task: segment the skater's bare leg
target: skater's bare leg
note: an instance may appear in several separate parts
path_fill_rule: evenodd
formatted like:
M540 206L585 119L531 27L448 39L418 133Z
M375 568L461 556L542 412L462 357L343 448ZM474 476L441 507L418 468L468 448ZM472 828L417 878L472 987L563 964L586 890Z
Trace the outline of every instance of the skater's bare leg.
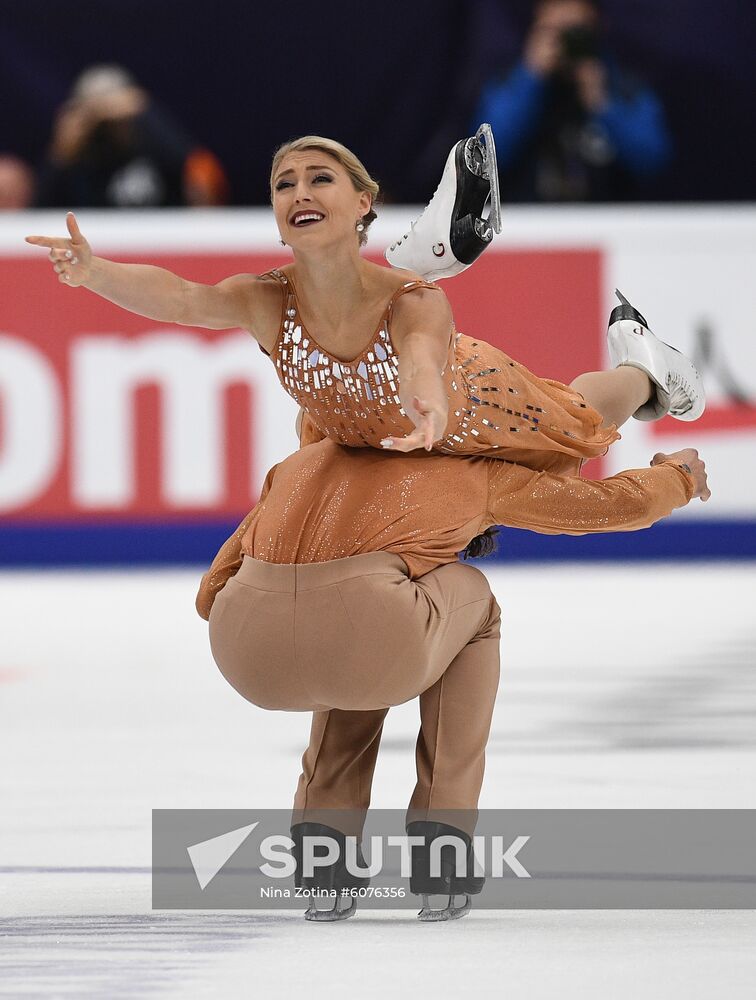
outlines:
M607 428L613 424L619 427L627 421L637 409L645 403L655 390L653 384L645 372L638 368L627 365L622 365L609 371L591 372L580 374L569 385L582 394L586 401L598 411L603 417L602 427Z

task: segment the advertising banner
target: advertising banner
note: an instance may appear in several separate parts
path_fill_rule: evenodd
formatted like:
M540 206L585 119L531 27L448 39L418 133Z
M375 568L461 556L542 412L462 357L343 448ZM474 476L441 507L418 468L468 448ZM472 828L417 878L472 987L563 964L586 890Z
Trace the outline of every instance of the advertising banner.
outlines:
M70 289L58 282L44 250L24 244L25 234L66 235L63 212L14 215L2 228L0 254L0 564L51 563L208 562L220 542L256 502L267 470L297 448L296 406L280 386L272 364L248 332L205 330L157 322L132 314L82 288ZM514 530L501 535L501 556L537 558L667 554L673 528L685 554L747 554L756 521L754 450L756 443L756 344L750 334L756 253L756 212L703 209L680 211L646 209L509 210L503 234L474 267L442 284L453 307L457 329L495 344L539 375L568 382L581 372L606 368L606 323L617 286L645 315L657 335L696 359L707 387L707 411L698 422L629 420L608 457L584 465L583 474L594 479L648 464L655 453L696 446L708 466L712 498L706 505L696 501L649 532L586 538L547 538ZM78 220L95 253L119 261L155 264L195 282L214 283L232 274L262 272L291 260L289 249L280 247L270 211L82 213ZM371 233L368 256L379 262L386 244L407 229L416 209L383 210Z

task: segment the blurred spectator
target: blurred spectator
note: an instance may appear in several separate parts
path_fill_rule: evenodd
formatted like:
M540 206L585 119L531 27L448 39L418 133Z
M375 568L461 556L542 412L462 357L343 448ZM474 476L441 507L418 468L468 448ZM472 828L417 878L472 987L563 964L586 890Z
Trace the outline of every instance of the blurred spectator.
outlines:
M475 122L490 121L494 131L502 183L502 197L508 201L567 202L629 200L641 194L643 181L661 172L671 157L671 142L660 102L651 89L620 69L603 44L599 0L538 0L522 58L505 79L489 81L481 96Z
M0 154L0 210L20 210L28 207L33 203L35 185L33 171L24 161L11 154Z
M145 91L138 86L127 71L114 64L90 67L77 79L70 97L58 112L46 163L40 172L37 206L46 207L115 207L202 206L224 204L228 197L228 184L223 168L212 153L196 146L167 114L158 108Z

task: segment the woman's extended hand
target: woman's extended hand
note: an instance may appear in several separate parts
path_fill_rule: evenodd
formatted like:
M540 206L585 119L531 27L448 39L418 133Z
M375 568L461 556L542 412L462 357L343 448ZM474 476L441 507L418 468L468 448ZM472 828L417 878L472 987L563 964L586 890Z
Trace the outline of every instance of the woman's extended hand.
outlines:
M92 252L87 240L83 237L73 213L69 212L66 216L66 223L71 238L62 238L39 236L26 236L26 242L37 246L50 247L49 257L61 283L74 287L80 286L89 280L92 264Z
M410 410L407 414L416 426L416 431L402 438L388 437L380 442L385 449L406 452L421 448L431 452L434 442L443 438L446 422L446 415L427 402L414 395Z

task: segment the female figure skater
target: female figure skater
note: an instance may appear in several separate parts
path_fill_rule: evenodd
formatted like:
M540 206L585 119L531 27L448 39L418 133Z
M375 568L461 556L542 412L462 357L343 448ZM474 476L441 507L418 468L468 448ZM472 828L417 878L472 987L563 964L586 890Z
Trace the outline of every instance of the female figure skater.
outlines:
M485 879L474 874L470 849L499 674L500 610L481 571L458 561L459 550L475 556L491 550L490 525L505 524L546 533L580 534L644 528L696 496L708 499L705 468L694 449L654 457L650 468L632 470L602 481L540 472L492 458L397 455L372 449L345 448L325 439L300 449L268 472L259 502L221 549L198 589L197 611L209 621L212 653L223 675L237 691L254 704L270 710L313 711L311 733L294 802L292 836L298 861L304 836L327 834L339 843L341 858L307 880L298 868L297 885L339 894L331 910L308 909L307 919L339 920L354 914L355 898L341 898L341 890L365 887L370 880L349 874L344 864L344 837L361 838L384 719L389 707L420 696L421 727L416 748L417 781L406 817L407 834L424 838L424 845L412 851L411 891L423 896L422 920L462 917L470 909L470 895L481 891ZM453 868L435 876L427 869L430 844L437 837L451 834L463 841L467 854L467 875L455 877ZM428 895L448 894L445 909L430 909ZM464 906L454 907L454 895L465 895Z
M442 290L409 271L381 267L359 256L375 213L373 204L379 188L353 153L331 139L310 135L283 145L274 156L271 173L271 199L282 242L292 247L294 263L262 275L237 275L212 286L186 281L166 270L146 265L122 264L94 257L72 214L67 217L69 238L27 237L28 242L47 247L61 283L84 286L123 307L156 320L213 329L242 328L249 331L272 361L282 386L304 409L306 440L326 436L341 444L409 451L422 447L447 455L492 455L544 470L558 468L568 458L577 472L584 460L605 454L627 418L658 419L667 413L684 420L695 420L704 409L704 396L700 376L688 358L655 338L643 317L624 298L609 320L609 348L614 370L581 374L569 385L536 376L495 347L455 332L450 307ZM440 238L428 249L432 235L454 234L463 209L491 235L478 215L490 186L476 158L465 154L474 137L452 149L440 187L423 216L388 256L407 264L413 255L422 267L445 243ZM478 252L485 242L473 225L473 237L457 252Z

